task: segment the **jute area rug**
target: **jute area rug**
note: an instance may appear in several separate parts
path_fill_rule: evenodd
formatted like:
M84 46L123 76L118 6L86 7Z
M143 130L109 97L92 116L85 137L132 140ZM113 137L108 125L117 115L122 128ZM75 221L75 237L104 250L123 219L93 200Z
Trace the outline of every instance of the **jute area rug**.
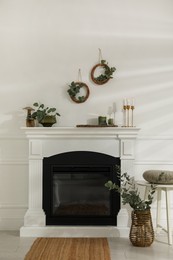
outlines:
M34 242L26 256L24 260L110 260L110 254L108 242L106 238L37 238Z

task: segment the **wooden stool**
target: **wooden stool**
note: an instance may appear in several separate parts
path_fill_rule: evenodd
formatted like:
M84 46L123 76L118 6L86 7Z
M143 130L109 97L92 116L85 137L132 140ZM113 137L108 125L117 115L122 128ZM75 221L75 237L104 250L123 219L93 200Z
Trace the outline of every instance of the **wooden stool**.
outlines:
M172 245L172 231L171 226L170 209L170 191L173 190L173 184L152 184L156 185L157 199L157 207L156 224L156 231L161 228L161 229L167 233L168 239L168 244L171 245ZM162 191L166 192L165 193L166 205L166 211L167 225L167 229L163 228L160 223L161 215L161 207ZM151 184L147 182L143 181L137 181L137 184L145 187L145 192L144 199L147 199L148 193L151 187Z

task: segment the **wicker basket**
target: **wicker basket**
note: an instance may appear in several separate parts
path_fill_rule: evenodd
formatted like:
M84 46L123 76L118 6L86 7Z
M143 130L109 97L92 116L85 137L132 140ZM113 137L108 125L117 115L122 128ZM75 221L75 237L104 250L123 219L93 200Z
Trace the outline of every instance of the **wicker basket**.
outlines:
M154 233L151 216L150 209L146 209L148 210L133 210L132 213L132 222L130 231L130 235L129 237L131 242L134 246L143 247L147 247L151 245L153 243L154 239Z

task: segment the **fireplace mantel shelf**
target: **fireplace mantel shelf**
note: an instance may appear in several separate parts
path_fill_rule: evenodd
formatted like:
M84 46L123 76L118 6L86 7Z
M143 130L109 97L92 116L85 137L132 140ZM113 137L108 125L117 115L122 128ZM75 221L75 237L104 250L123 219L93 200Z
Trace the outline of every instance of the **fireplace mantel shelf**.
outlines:
M68 138L104 138L102 137L109 138L123 138L121 137L128 138L136 138L140 129L141 128L133 127L107 127L109 128L104 127L100 127L94 128L96 127L90 127L86 128L86 127L82 128L74 127L32 127L23 127L20 129L24 130L26 136L30 139L41 138L41 139Z

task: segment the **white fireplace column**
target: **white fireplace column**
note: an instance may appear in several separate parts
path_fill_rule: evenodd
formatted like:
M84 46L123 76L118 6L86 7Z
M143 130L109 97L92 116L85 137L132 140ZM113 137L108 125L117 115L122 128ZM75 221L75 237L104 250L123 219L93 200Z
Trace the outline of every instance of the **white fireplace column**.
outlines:
M45 225L45 214L42 208L42 180L43 176L42 171L43 173L42 164L43 159L42 150L42 141L40 140L30 139L29 142L29 194L28 203L29 203L27 212L26 213L24 219L24 226L40 226L44 227Z
M116 150L115 155L111 154L116 157L120 157L121 161L121 172L127 172L132 175L134 174L135 144L139 128L125 128L119 127L113 128L90 128L62 127L53 127L49 128L41 127L23 127L22 130L24 130L26 135L29 140L29 182L28 209L24 217L24 225L20 230L20 236L59 236L62 231L63 227L58 226L54 227L45 225L46 217L42 207L42 197L43 189L42 184L43 172L42 165L44 157L51 156L58 153L79 150L87 150L99 152L95 144L92 145L96 139L97 144L101 143L101 152L104 152L104 146L106 147L108 142L117 146L112 150ZM121 209L118 216L118 227L112 227L113 229L118 228L123 230L127 228L127 212ZM110 232L110 227L105 227L105 229L109 230L108 235ZM82 226L78 229L82 231ZM69 226L66 230L70 230ZM100 231L103 228L99 227ZM81 233L84 237L85 234ZM114 151L110 152L114 154ZM67 148L71 150L66 150Z
M120 142L120 151L121 167L121 171L122 173L127 172L131 175L133 176L134 174L134 169L135 151L135 139L131 139L133 138L130 136L119 136Z
M121 173L123 173L127 172L129 175L134 176L134 171L135 171L134 167L135 153L135 141L136 137L133 138L132 136L128 135L119 135L120 145L120 150L121 168ZM129 230L127 230L128 225L129 221L129 215L126 208L123 208L121 205L121 208L118 214L117 219L117 226L120 231L121 235L121 236L126 237L128 233L129 235Z

